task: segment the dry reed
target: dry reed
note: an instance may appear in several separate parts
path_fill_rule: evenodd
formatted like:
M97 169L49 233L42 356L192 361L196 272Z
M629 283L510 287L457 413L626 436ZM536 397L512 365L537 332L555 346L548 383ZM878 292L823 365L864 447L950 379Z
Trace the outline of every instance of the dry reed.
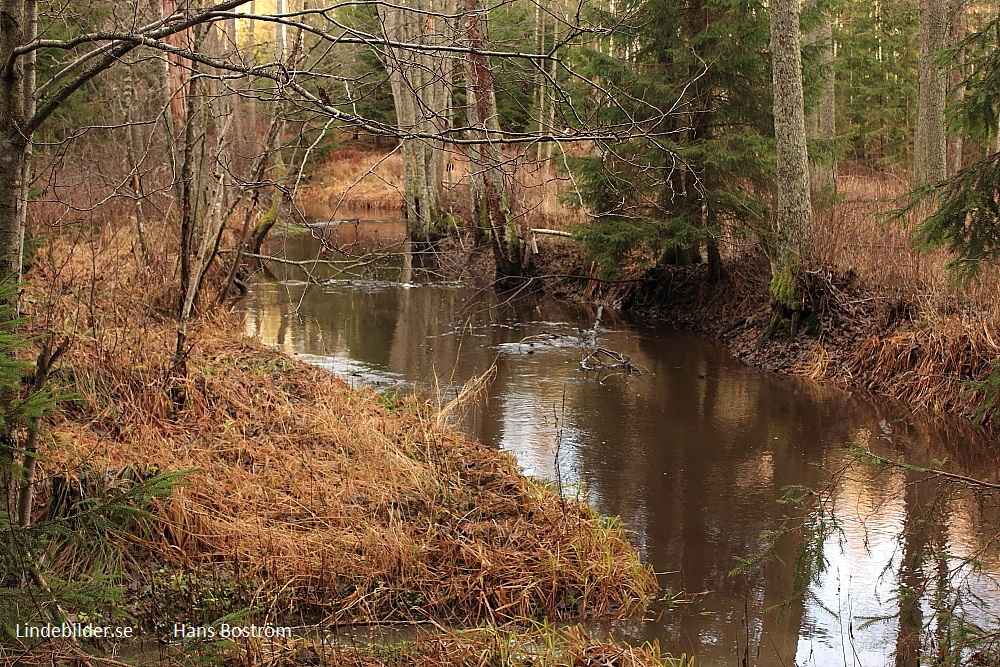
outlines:
M478 667L482 665L548 667L570 667L574 665L599 665L609 667L688 667L694 663L683 658L672 658L663 653L655 643L635 647L620 643L596 638L578 626L563 628L545 626L527 631L521 629L483 628L466 631L435 633L399 646L335 647L322 657L322 664L364 667L380 667L391 664L404 664L416 667L440 667L444 665L459 667Z

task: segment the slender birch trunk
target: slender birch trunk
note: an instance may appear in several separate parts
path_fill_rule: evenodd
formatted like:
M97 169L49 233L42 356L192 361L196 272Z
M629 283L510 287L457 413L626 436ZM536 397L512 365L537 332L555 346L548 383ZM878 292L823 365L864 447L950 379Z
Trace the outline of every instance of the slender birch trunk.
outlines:
M12 51L27 39L37 27L37 13L32 17L31 12L37 12L37 5L23 0L3 0L0 4L0 56L5 64L0 76L0 279L20 280L23 246L26 194L26 181L30 152L30 140L20 129L30 113L34 112L34 65L26 58L11 59Z

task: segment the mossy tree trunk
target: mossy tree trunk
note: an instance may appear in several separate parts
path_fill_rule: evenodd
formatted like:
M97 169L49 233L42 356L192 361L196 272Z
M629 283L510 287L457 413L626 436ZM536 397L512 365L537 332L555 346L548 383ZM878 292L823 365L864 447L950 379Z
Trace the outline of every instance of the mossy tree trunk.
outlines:
M792 317L792 336L801 313L802 305L797 285L804 255L810 242L811 224L811 205L804 111L801 59L801 41L799 0L772 0L770 22L777 168L777 188L773 220L775 243L772 252L772 271L771 298L778 314Z

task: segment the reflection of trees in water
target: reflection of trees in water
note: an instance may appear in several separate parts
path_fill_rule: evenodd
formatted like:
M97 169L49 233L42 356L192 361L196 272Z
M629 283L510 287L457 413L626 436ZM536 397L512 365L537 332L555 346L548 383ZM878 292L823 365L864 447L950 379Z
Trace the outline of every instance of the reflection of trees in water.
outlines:
M896 665L964 663L972 654L984 647L1000 660L1000 646L995 645L1000 633L1000 584L996 579L1000 566L997 538L1000 531L1000 466L996 460L995 447L980 430L965 422L938 419L931 415L915 416L892 402L881 410L880 437L868 443L868 451L890 460L906 460L907 466L879 466L875 468L905 478L904 511L898 537L900 560L896 574L897 629ZM994 488L967 484L917 468L929 467L985 481Z
M990 513L974 512L957 521L956 512L973 509L975 505L955 500L976 493L968 487L944 482L920 471L906 471L907 481L905 527L900 539L903 551L897 583L899 610L896 664L908 667L920 664L964 664L974 653L986 651L1000 662L997 640L1000 635L1000 590L984 568L997 572L996 533L1000 528L996 520L998 497L975 494L992 505ZM961 531L963 523L966 528L977 525L979 529L972 533Z
M875 573L860 571L861 585L875 589L876 607L848 604L835 605L825 594L822 580L809 594L816 596L814 607L837 615L841 624L848 629L843 638L845 660L872 661L871 633L883 633L889 644L874 648L899 667L913 667L924 664L965 664L973 653L997 638L1000 625L1000 586L987 572L1000 572L996 556L997 499L975 492L966 485L953 483L910 465L871 465L871 454L895 460L898 446L889 437L872 438L870 432L860 431L854 440L861 454L853 456L841 451L827 456L827 466L840 469L838 488L822 510L836 529L826 540L825 552L836 561L837 553L830 545L838 542L849 563L862 563L862 549L874 563ZM913 454L927 455L926 449Z

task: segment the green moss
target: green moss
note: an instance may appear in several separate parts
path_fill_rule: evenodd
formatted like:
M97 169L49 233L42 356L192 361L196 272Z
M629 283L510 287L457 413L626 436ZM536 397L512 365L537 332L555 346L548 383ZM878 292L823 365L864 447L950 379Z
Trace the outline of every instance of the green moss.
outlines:
M278 215L278 206L273 206L263 214L254 227L252 231L253 235L256 236L268 230L276 223Z
M802 296L797 284L797 279L800 268L800 264L798 258L794 256L789 256L784 263L784 268L771 279L770 290L773 301L790 311L796 312L802 310Z
M449 212L442 215L439 224L440 229L448 233L453 233L457 231L458 227L457 220L454 215Z

